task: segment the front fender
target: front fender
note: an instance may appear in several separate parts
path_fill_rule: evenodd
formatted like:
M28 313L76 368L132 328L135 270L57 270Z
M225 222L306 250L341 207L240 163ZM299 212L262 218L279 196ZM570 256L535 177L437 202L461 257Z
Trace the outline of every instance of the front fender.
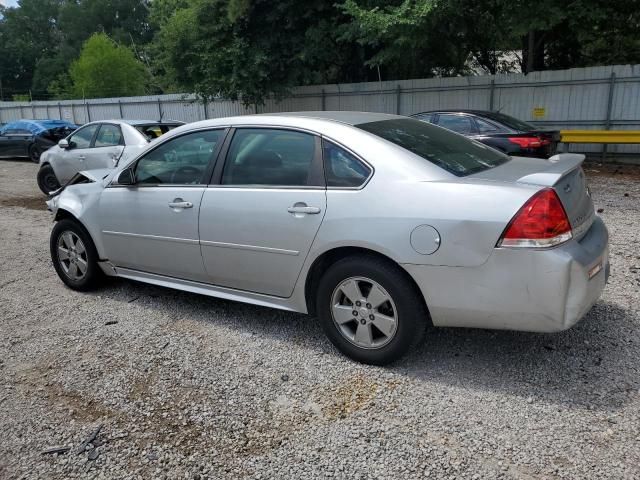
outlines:
M101 183L96 182L94 183L78 184L68 186L58 195L50 199L46 202L49 210L53 213L53 220L56 221L66 217L72 217L84 227L92 238L100 259L106 258L104 247L100 233L101 229L96 220L100 216L96 215L100 197L103 188Z

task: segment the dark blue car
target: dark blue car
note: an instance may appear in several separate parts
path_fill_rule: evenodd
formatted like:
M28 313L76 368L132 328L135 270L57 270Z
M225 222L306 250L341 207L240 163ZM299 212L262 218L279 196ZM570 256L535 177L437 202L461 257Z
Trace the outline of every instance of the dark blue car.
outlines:
M3 125L0 129L0 158L30 158L33 162L38 163L41 153L57 143L64 138L77 129L79 126L64 120L18 120Z

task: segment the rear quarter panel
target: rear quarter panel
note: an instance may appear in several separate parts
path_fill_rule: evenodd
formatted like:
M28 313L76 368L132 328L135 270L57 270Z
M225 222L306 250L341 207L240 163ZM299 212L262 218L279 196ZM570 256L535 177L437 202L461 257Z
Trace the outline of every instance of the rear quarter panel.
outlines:
M506 225L524 203L540 187L504 184L497 182L453 180L449 181L428 181L400 180L390 183L381 175L375 175L364 189L357 191L327 190L327 212L310 255L313 259L327 250L343 246L357 246L371 249L386 255L399 263L464 267L481 265L488 259ZM420 225L429 225L435 228L440 236L440 246L434 253L427 255L418 253L411 245L411 232Z

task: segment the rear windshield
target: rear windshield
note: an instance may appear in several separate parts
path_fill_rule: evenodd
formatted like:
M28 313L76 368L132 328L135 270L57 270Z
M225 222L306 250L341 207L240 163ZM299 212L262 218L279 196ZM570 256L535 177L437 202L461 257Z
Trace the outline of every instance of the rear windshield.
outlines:
M148 125L136 125L135 128L141 133L150 141L161 136L171 130L181 125L182 124L150 124Z
M499 122L507 127L515 130L528 131L536 130L537 127L524 121L515 118L508 115L496 112L486 112L481 115L487 118Z
M419 156L456 176L465 176L495 167L508 161L509 157L497 151L478 142L466 138L460 135L418 120L406 118L373 122L356 125L356 127L376 135L401 147Z

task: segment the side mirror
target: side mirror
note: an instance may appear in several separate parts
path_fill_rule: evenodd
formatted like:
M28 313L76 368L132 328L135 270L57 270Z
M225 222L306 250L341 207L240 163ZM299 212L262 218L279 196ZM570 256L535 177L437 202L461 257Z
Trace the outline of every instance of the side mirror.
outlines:
M63 149L67 149L70 148L70 144L67 139L62 139L58 142L58 146Z
M119 185L133 185L136 183L135 179L135 175L132 168L126 168L118 174L117 183Z

